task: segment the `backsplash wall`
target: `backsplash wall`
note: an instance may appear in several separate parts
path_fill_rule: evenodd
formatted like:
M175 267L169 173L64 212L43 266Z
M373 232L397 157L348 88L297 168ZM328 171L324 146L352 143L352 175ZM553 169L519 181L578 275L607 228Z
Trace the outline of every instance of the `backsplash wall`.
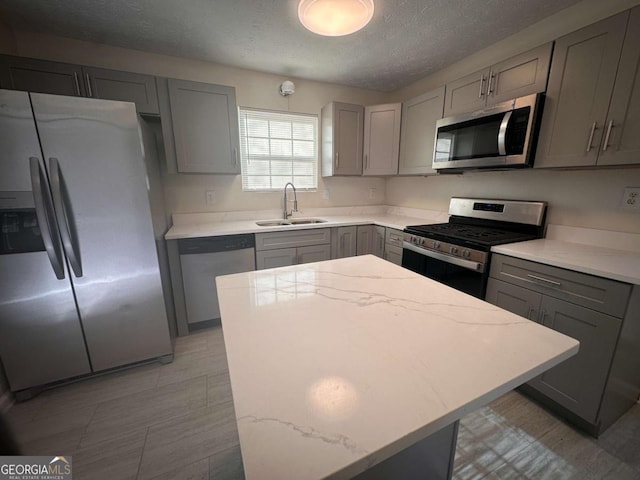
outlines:
M621 204L624 186L640 186L640 168L628 168L597 170L538 170L534 169L490 172L470 172L452 175L441 175L434 177L399 177L388 179L386 187L386 200L389 205L437 210L447 210L450 196L465 196L488 198L547 201L549 205L547 219L548 223L636 233L640 233L640 210L622 209Z

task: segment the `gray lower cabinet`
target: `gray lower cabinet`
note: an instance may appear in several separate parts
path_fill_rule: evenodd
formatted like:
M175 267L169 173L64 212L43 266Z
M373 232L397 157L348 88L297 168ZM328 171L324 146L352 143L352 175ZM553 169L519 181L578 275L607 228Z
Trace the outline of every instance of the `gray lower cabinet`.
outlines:
M100 99L132 102L136 104L136 108L139 113L150 114L158 114L159 112L155 80L154 76L134 73L19 57L4 56L0 58L0 84L2 88L63 95L70 96L83 96Z
M332 241L331 258L333 259L357 256L357 248L358 226L347 226L345 227L334 227L332 234Z
M386 231L385 227L374 225L373 228L373 244L371 253L378 257L382 258L384 257L385 241L385 237Z
M640 329L635 325L640 311L640 291L628 284L502 255L493 255L486 297L488 302L577 339L581 343L578 354L532 380L523 389L596 436L609 426L634 404L640 392L640 374L637 370L637 360L631 352L640 350Z
M160 98L160 104L163 126L163 134L171 134L172 138L169 144L165 143L167 163L175 163L178 173L240 174L238 115L234 87L172 79L168 79L164 90L164 85L160 92L163 95L168 94L168 103L166 98ZM164 126L170 120L172 126Z
M443 117L445 86L438 88L403 103L402 110L401 130L398 175L434 175L438 172L432 168L436 127L436 122Z
M397 265L402 265L402 255L403 231L391 228L385 228L385 239L384 256L383 258Z
M375 244L374 235L375 230L374 225L362 225L357 227L357 236L356 255L363 255L370 254L374 253Z
M279 232L259 233L255 235L256 243L256 268L259 270L327 260L331 260L331 228Z

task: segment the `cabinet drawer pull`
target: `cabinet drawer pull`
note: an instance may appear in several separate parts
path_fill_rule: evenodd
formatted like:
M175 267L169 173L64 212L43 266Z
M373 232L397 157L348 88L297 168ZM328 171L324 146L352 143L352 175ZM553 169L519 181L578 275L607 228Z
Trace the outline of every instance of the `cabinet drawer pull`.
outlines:
M483 73L481 76L481 78L480 89L478 98L482 98L484 94L484 89L485 77Z
M528 277L534 280L540 281L547 284L555 286L561 286L561 283L548 279L531 274L527 274Z
M79 81L77 72L75 72L73 73L75 85L76 95L79 96L81 95Z
M87 92L89 97L93 97L93 94L91 86L90 77L88 73L85 74L87 88Z
M593 122L592 127L591 127L586 150L587 153L591 151L593 139L595 131L597 128L597 122Z
M613 120L610 120L608 124L603 144L602 152L606 151L609 145L609 141L611 132L613 126Z

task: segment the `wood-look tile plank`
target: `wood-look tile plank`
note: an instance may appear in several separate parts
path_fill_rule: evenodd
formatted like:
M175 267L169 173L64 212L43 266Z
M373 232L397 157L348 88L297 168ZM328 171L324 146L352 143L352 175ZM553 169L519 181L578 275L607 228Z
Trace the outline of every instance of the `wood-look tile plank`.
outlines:
M209 470L209 462L208 458L204 458L189 465L175 469L155 477L151 480L208 480L210 475Z
M166 386L146 390L102 403L97 407L94 417L87 426L86 432L81 441L81 447L83 447L116 437L125 432L152 425L196 411L206 406L207 401L206 382L206 377L202 376L197 378L170 384Z
M29 441L21 445L21 451L23 455L34 455L41 456L54 455L73 456L77 450L81 439L84 434L85 427L82 427L65 431Z
M229 448L239 443L234 411L232 403L223 404L208 408L150 427L140 467L138 478L142 480L152 478L180 466L184 466Z
M229 375L227 372L214 375L209 375L207 378L208 393L207 391L208 401L208 406L212 406L226 403L232 401L232 394Z
M88 379L47 391L43 395L48 401L46 408L42 409L36 414L36 418L49 415L53 412L101 403L123 397L156 387L162 365L157 363L143 365L128 369L119 371Z
M42 411L41 417L30 422L13 424L12 427L19 444L28 444L37 440L41 440L78 429L83 428L89 424L98 405L91 405L89 406L55 412L45 415L45 410Z
M82 448L75 452L73 456L73 479L78 480L110 480L115 479L124 480L135 479L145 441L146 427L137 430L105 442Z
M210 465L210 480L244 480L245 476L243 466L240 446L238 445L231 448L212 455L209 459Z
M213 375L228 372L226 356L225 352L219 352L201 351L176 357L172 363L164 366L160 373L158 381L158 386L164 386L191 378L199 377L203 375Z

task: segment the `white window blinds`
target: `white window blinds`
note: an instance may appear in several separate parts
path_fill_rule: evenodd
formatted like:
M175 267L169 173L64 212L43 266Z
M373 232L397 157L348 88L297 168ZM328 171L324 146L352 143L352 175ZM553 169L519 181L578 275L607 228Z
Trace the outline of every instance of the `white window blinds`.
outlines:
M317 189L317 116L313 115L267 111L239 108L242 185L244 191L265 191L282 189L287 182L292 182L297 189Z

